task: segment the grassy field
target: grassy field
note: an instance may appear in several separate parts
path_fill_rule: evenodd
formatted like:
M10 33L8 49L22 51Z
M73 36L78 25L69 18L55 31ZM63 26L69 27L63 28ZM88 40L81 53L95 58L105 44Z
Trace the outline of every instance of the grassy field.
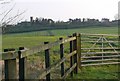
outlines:
M119 75L120 75L118 71L120 66L120 65L106 65L102 66L95 66L83 67L81 71L80 69L80 71L77 75L76 73L72 79L77 79L75 78L80 79L118 79Z
M3 48L17 48L22 46L25 47L29 47L27 48L32 47L38 45L40 45L44 43L45 41L49 41L52 42L56 40L57 39L59 38L56 36L52 37L54 36L29 36L31 37L23 36L18 37L20 36L11 36L7 35L9 36L3 37Z
M41 43L44 44L42 43L46 41L50 41L50 42L58 40L59 37L65 37L69 35L71 35L76 32L79 33L90 33L94 34L92 33L105 34L117 34L118 32L118 28L116 27L101 27L103 28L99 27L89 27L87 28L72 29L68 29L54 30L39 31L33 32L21 33L13 34L9 34L3 35L2 40L3 44L2 42L2 49L7 48L17 48L21 46L30 47L41 44Z
M67 34L67 36L72 34L76 32L79 33L85 33L100 34L118 34L118 27L84 27L84 28L70 29L66 29L52 30L39 31L33 32L22 33L14 34L9 35L11 34L8 35L11 36L28 36L26 37L31 36L42 36L40 35L47 36L53 35L56 36L66 36Z
M59 39L59 37L64 37L64 38L68 36L69 35L71 35L76 32L79 33L84 33L101 34L117 34L118 32L118 28L116 27L89 27L85 28L71 29L50 30L43 31L29 32L25 33L9 34L3 35L2 40L2 50L6 48L14 48L18 49L18 47L22 47L21 46L29 48L30 47L32 47L38 45L44 44L45 41L53 42ZM95 67L89 67L83 68L83 69L82 73L80 70L79 74L74 76L73 79L116 79L117 77L117 73L116 73L118 70L117 66L112 65L112 66ZM37 55L39 56L35 57L33 56L28 58L31 60L32 58L32 62L34 60L36 61L29 63L32 64L34 66L40 63L40 59L44 60L42 59L45 57ZM51 58L52 59L58 58L56 54L53 54ZM34 75L35 72L31 72L31 76L30 77ZM33 69L37 72L39 72L39 70ZM30 69L33 66L29 66ZM56 49L55 47L54 50ZM37 67L39 68L38 65ZM54 52L56 52L55 50ZM39 57L41 58L38 58ZM38 63L35 63L36 62Z

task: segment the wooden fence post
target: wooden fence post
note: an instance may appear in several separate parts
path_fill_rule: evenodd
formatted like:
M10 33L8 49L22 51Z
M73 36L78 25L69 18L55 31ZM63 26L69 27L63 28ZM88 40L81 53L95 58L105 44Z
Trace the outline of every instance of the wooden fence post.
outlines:
M60 58L61 60L64 56L64 48L63 44L60 44ZM64 63L61 63L61 77L64 76ZM59 38L59 40L63 40L63 38Z
M70 53L72 53L73 49L73 41L70 41ZM70 59L70 69L73 65L73 56L71 56ZM70 74L71 77L73 77L73 70ZM72 36L69 36L70 39Z
M81 69L81 34L77 34L77 38L76 36L77 42L77 51L78 59L77 63L80 69Z
M120 34L118 34L118 48L120 48Z
M46 70L49 66L50 68L50 60L49 49L46 49L45 52L45 64ZM46 76L46 81L50 81L50 74L49 72ZM44 42L45 46L46 45L50 42Z
M27 73L26 75L27 69L28 68L24 66L28 66L26 65L27 57L21 58L22 56L21 50L24 50L24 47L19 47L19 52L18 50L19 58L19 80L21 81L25 81L26 77Z
M11 79L17 79L17 62L16 57L15 59L11 59L7 60L4 61L5 66L4 70L5 68L5 81L7 80L7 81ZM15 49L4 49L4 52L15 51Z
M73 42L73 51L77 50L77 35L75 32L73 35L73 37L76 37L75 41L74 39ZM73 56L74 58L74 63L77 63L77 57L78 59L77 55L78 57L77 53ZM78 72L78 64L77 64L74 70L74 73L77 74Z

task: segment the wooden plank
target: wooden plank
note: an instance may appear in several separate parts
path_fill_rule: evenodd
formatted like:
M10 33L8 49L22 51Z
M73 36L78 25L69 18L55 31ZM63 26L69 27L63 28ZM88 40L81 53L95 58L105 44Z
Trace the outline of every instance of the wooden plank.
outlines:
M101 35L106 36L118 36L120 35L112 34L91 34L81 33L81 35L94 36L103 36Z
M20 80L24 81L27 77L27 66L26 68L27 64L27 62L26 64L27 60L27 57L20 58L22 57L22 54L20 50L24 50L24 47L19 47L18 56L19 54L19 80L22 81Z
M50 67L50 60L49 49L46 49L45 52L45 68L48 69L46 68ZM46 76L46 81L50 81L50 74L49 72ZM50 42L44 42L45 46L46 45Z
M112 50L113 48L80 48L83 50L90 50L88 49L93 50L102 50L100 49L108 50ZM114 48L116 50L120 50L120 48Z
M73 51L76 50L77 50L77 40L78 39L74 40L73 41ZM73 58L75 64L76 63L77 63L78 55L76 54L73 56L74 60ZM75 74L79 73L78 72L78 63L75 68L74 71ZM73 37L76 37L77 38L77 35L75 32L73 35Z
M76 36L77 42L77 51L78 59L77 63L80 69L81 67L81 34L77 34L77 38Z
M0 54L0 57L2 57L2 60L5 60L18 58L18 52L16 51L10 51L8 52L2 52L4 53Z
M81 53L82 55L86 55L99 54L120 54L120 52L89 52L87 53Z
M82 64L82 66L92 66L103 65L116 64L120 64L120 62L113 62L109 63L102 63L90 64Z
M10 79L9 78L8 72L9 74L8 69L8 60L4 60L4 64L5 76L4 78L6 79Z
M42 45L41 47L41 45L30 48L31 51L32 49L35 50L35 49L38 50L38 48L41 52L41 50L45 50L53 47L61 44L66 43L72 40L75 40L77 38L75 37L71 37L73 38L68 38L61 40L56 41L52 43L46 44L48 45Z
M8 67L7 68L8 68L8 73L7 73L8 74L8 78L7 79L17 79L17 62L16 59L10 59L10 60L7 60L7 65ZM5 64L6 67L6 64ZM6 61L6 60L5 60ZM5 62L6 63L6 62ZM6 70L6 69L5 70ZM6 73L6 72L5 72Z
M14 59L12 59L4 60L5 65L4 70L5 68L5 80L12 79L17 79L17 62L16 58ZM4 52L8 52L10 50L8 49L4 49ZM14 50L15 50L15 49L14 48Z
M67 73L66 71L64 75L62 78L63 79L65 79L68 75L69 74L74 70L77 65L77 63L75 63L68 71L67 69Z
M82 58L97 58L108 57L106 58L112 57L110 58L115 57L120 57L120 55L111 55L107 56L93 56L81 57Z
M4 60L4 65L5 75L5 79L9 79L8 72L8 60ZM4 48L4 52L8 52L8 49L5 50Z
M100 41L81 41L82 43L86 42L84 43L118 43L120 41L102 41L104 42Z
M52 65L48 68L41 72L41 73L38 79L43 79L46 75L52 71L57 67L61 65L61 63L62 63L67 59L74 55L75 53L76 55L76 51L73 51L73 52L69 54L65 57L64 57L57 62Z
M61 60L64 56L64 48L63 44L60 44L60 58ZM65 62L61 63L61 78L64 74L64 63ZM63 40L63 38L59 38L59 40Z
M73 49L73 41L70 41L70 53L72 53ZM73 56L71 56L70 59L70 69L73 65ZM70 76L73 77L73 71L71 71ZM73 36L68 36L71 37Z
M84 60L80 61L83 63L88 62L94 62L107 61L119 61L120 59L102 59L104 60L100 59L102 60Z
M70 37L72 38L67 38L62 41L62 43L66 43L76 39L76 37Z

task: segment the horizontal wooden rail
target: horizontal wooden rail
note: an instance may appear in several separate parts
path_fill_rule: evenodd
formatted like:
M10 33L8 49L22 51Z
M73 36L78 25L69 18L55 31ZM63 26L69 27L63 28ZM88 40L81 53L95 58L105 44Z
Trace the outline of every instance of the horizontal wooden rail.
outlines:
M68 70L67 71L62 78L63 79L65 79L68 75L70 73L73 71L73 68L74 70L77 65L77 63L73 63L75 64Z
M92 36L120 36L120 35L112 34L91 34L81 33L81 35Z
M113 50L111 49L115 50L113 49L118 50L120 50L120 48L116 48L112 47L114 48L80 48L83 50L102 50L100 49L107 50Z
M8 52L3 52L1 55L0 53L0 57L3 59L1 60L13 59L18 58L18 52L16 51L10 51Z
M107 61L120 61L120 59L102 59L100 60L84 60L80 61L83 63L90 62L94 62Z
M62 63L67 59L76 54L76 51L73 51L73 52L69 54L65 57L64 57L57 62L52 65L48 68L46 69L40 74L39 79L42 79L49 73L57 67L61 65L61 63Z
M119 59L120 55L110 55L108 56L92 56L80 57L83 58L106 58L104 57L108 58L112 57L110 58L114 57L112 58L117 57L118 57Z
M23 49L22 53L23 57L24 57L35 54L36 53L40 52L44 50L49 49L55 46L68 42L76 39L76 37L71 37L73 38L69 38L57 41L53 43L50 43L46 45L40 46L42 45L34 47L33 47L26 51L27 50L24 51Z
M120 62L113 62L109 63L101 63L89 64L83 64L80 66L93 66L102 65L115 64L120 64Z
M89 52L87 53L81 53L82 55L86 55L99 54L120 54L120 52Z
M80 41L83 42L94 43L116 43L120 42L120 41L102 41L104 42L100 41L99 42L97 41Z

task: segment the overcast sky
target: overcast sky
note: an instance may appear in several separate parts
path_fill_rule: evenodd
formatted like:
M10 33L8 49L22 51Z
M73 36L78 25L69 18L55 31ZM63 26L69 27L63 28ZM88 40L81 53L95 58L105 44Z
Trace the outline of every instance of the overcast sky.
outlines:
M70 18L95 18L99 19L104 18L110 18L112 21L114 18L115 14L119 13L118 12L118 1L120 0L14 0L14 3L16 3L14 12L19 9L19 11L27 10L26 11L24 14L24 19L22 20L29 20L29 17L32 16L35 18L35 17L39 17L50 18L54 20L63 20L65 21L69 19Z

